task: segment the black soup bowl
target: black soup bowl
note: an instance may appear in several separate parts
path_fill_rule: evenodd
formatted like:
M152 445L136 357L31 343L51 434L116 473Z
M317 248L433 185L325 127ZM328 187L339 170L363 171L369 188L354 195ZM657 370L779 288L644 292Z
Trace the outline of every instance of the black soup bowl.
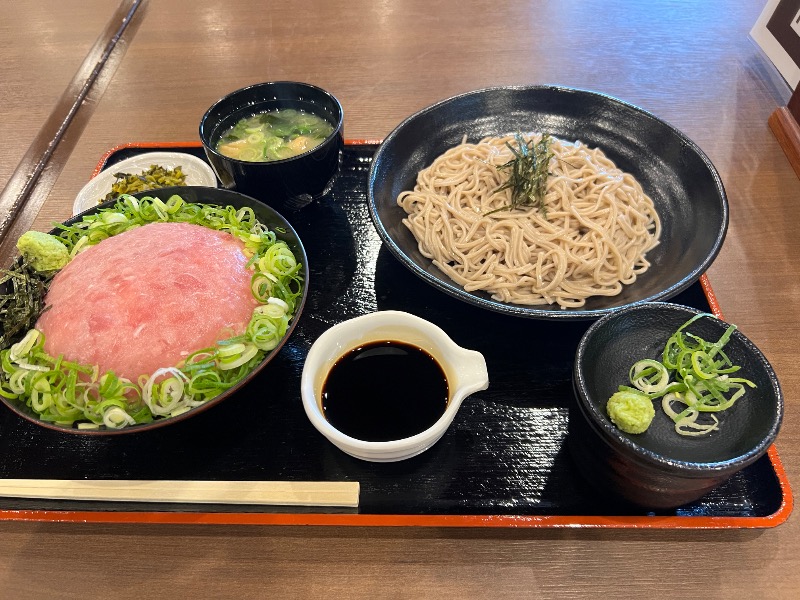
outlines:
M287 211L296 210L325 195L332 188L339 170L344 143L343 130L344 113L341 104L331 93L311 84L288 81L280 81L255 84L235 91L218 100L207 111L200 122L199 133L206 155L223 186L254 197L279 210ZM333 126L333 132L318 146L298 156L265 162L251 162L228 157L218 152L217 145L222 135L240 120L264 112L290 108L313 114L326 120Z
M733 376L749 379L757 387L749 389L729 408L715 414L719 420L718 429L701 436L686 436L677 433L672 419L662 410L661 399L654 400L655 417L645 433L629 434L618 429L606 412L607 400L623 385L631 386L628 371L636 361L647 358L659 360L666 342L678 328L701 311L672 303L646 303L619 310L593 323L579 343L574 364L573 379L576 404L570 407L568 445L579 471L595 486L609 495L652 510L674 508L698 499L764 455L777 436L783 415L783 395L776 375L762 352L737 328L723 349L733 364L742 367ZM711 317L702 317L684 329L710 343L716 342L730 325Z
M291 335L297 324L305 304L308 288L308 259L302 242L290 223L274 209L251 197L226 189L199 186L183 186L157 189L133 194L137 199L148 196L157 198L165 202L174 195L180 196L185 202L242 208L247 207L252 209L257 219L275 233L278 239L285 242L296 258L303 266L303 287L300 296L297 300L294 315L288 326L286 333L275 348L265 353L262 359L249 373L233 386L202 404L178 415L157 419L147 423L131 425L117 429L102 426L98 429L80 429L74 426L52 423L39 419L37 415L23 403L0 395L3 403L19 416L33 423L56 431L89 436L127 435L151 430L184 421L223 402L249 383L276 357ZM69 226L81 221L83 217L113 206L117 201L113 199L74 216L65 222ZM54 229L49 233L56 235L62 230Z
M600 93L550 85L490 88L466 93L438 102L408 117L389 134L374 156L368 180L368 201L372 219L387 249L417 276L438 289L465 302L498 312L525 318L560 320L590 320L636 302L667 300L693 284L715 259L724 241L728 224L728 204L724 187L716 169L700 148L678 130L641 108ZM517 132L540 132L602 150L620 169L633 175L653 201L662 223L660 243L646 254L652 266L616 296L590 296L583 307L561 309L558 305L523 306L496 301L483 291L467 292L440 270L420 252L417 240L402 222L406 213L396 204L399 193L413 189L419 172L450 148L459 145L464 137L472 144L487 136L500 136Z

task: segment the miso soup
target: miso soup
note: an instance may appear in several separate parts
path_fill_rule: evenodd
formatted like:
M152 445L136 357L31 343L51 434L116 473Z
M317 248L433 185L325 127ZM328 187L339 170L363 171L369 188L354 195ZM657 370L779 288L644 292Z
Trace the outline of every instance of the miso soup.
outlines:
M261 113L242 119L222 135L217 145L217 151L230 158L253 162L264 162L285 159L302 154L318 146L334 131L334 127L324 119L313 114L293 109L280 109Z

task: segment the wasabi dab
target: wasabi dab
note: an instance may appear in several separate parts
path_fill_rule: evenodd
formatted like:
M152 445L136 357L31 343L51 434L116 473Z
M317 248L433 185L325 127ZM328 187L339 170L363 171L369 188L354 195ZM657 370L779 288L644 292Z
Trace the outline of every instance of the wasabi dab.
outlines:
M70 253L67 247L56 237L46 233L35 231L28 231L19 238L16 246L20 253L30 266L38 272L58 271L70 262Z
M645 394L632 390L617 391L608 401L606 408L608 414L614 424L624 432L632 434L640 434L647 430L655 416L655 412L652 400Z

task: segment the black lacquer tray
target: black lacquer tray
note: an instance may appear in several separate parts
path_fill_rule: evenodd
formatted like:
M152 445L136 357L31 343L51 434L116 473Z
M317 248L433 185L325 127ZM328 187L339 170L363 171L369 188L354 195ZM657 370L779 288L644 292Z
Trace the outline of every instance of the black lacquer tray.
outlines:
M421 281L384 249L370 219L366 199L367 175L376 144L350 142L346 147L342 172L329 198L286 216L300 235L308 253L310 293L299 325L276 359L239 393L214 408L168 427L126 436L76 436L35 426L5 408L0 413L0 476L7 478L213 480L344 480L361 482L360 507L355 509L91 502L0 498L0 518L32 520L289 524L539 527L562 526L688 528L772 527L785 521L792 508L791 492L775 449L701 500L669 512L653 513L605 499L580 478L568 450L567 424L573 403L571 373L574 351L589 322L560 322L520 319L465 304ZM458 344L484 353L490 374L490 388L467 398L445 438L423 455L398 463L366 463L344 454L322 437L307 420L301 403L299 385L304 358L313 341L332 324L368 312L388 309L409 311L439 324ZM202 149L196 144L131 144L110 150L99 166L107 166L138 153L157 149L189 152L202 157ZM705 310L719 312L705 277L671 301Z

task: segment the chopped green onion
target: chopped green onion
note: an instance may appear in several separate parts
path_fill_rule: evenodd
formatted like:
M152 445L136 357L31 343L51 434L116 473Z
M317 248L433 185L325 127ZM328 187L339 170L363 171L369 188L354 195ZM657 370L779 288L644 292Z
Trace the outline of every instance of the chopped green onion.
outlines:
M123 193L113 207L100 210L71 225L58 225L60 239L68 249L71 257L93 245L122 232L154 222L186 222L229 233L241 241L253 274L251 287L257 302L244 335L220 341L212 348L199 349L177 365L162 368L151 374L143 374L135 383L109 372L101 374L96 366L81 365L48 355L44 350L44 335L36 329L27 329L0 351L0 395L25 405L42 420L65 425L75 424L79 429L118 428L181 414L204 403L237 384L256 367L267 353L278 345L287 331L303 288L303 268L285 242L258 220L252 208L188 203L176 194L165 201L152 197L137 198Z
M641 391L649 394L663 391L669 383L669 371L663 364L655 360L649 359L643 359L634 364L630 371L629 377L632 384Z
M709 342L686 330L693 323L703 317L717 318L713 315L702 313L690 318L669 338L664 347L661 361L645 359L636 362L631 368L629 376L632 385L651 399L662 398L662 408L675 424L675 429L679 434L692 436L705 435L719 429L719 419L713 414L708 415L711 421L697 422L702 413L713 413L726 410L745 394L746 387L755 388L755 384L748 379L729 376L741 368L732 362L723 349L736 329L736 325L729 325L717 342ZM673 409L674 404L684 405L681 410ZM620 390L629 390L628 386L620 386Z

